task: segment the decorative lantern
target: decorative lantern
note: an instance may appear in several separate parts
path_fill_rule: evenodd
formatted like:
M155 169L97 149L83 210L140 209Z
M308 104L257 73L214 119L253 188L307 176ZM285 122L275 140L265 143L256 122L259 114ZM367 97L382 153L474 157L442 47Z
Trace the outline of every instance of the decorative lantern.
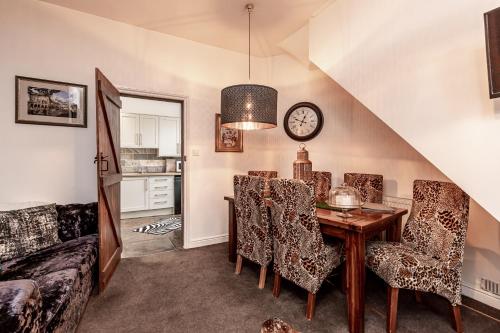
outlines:
M293 163L293 178L295 179L306 180L308 176L312 170L312 162L308 158L308 152L305 148L305 144L300 144L297 153L297 159Z

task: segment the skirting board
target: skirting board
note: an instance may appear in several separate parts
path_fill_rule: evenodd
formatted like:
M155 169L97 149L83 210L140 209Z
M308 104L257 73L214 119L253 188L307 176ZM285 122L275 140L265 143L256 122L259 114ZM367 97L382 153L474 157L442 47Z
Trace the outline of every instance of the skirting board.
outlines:
M500 309L500 299L485 292L472 287L465 284L462 284L462 294L473 299L482 303L488 305L497 309Z
M125 212L121 212L121 219L137 218L144 217L148 217L165 215L169 215L174 214L174 209L172 208L166 208L164 209L157 209L153 210L137 211Z
M198 238L190 240L188 246L184 246L184 248L193 248L211 245L221 243L228 242L228 234L222 234L224 235L219 235L206 237Z

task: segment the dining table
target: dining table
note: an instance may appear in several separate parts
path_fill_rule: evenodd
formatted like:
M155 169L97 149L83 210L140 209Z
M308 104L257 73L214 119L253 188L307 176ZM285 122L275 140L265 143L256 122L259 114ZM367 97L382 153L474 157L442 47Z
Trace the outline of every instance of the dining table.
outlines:
M322 234L344 240L345 244L346 286L348 317L349 332L354 333L364 332L365 288L365 251L366 241L385 231L387 241L399 242L401 237L402 218L409 212L405 209L396 208L391 211L366 211L362 209L356 209L348 212L353 216L348 218L338 216L338 211L325 208L316 208L316 214L319 221ZM228 220L229 224L228 251L228 259L231 263L236 261L237 225L234 197L225 195L224 200L228 201ZM270 199L266 199L266 203L270 204Z

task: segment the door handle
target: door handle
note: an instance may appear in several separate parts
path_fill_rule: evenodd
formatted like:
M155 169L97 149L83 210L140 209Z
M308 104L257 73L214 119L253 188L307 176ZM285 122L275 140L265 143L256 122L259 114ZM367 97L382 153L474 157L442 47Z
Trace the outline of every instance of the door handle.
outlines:
M107 161L108 156L103 156L103 154L101 151L100 156L100 162L99 164L98 162L98 156L95 156L94 160L94 164L98 163L98 164L101 168L100 170L101 172L105 172L109 170L109 166L108 159ZM103 163L105 163L105 168L103 168Z

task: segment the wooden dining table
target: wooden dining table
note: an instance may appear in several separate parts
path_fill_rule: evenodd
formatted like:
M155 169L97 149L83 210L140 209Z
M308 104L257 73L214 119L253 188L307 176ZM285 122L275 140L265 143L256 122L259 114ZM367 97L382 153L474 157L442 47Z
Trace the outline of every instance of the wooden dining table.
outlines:
M364 332L365 286L365 241L386 230L386 240L400 242L401 233L402 217L409 212L405 209L396 209L392 212L367 212L360 209L348 211L354 217L346 218L338 216L339 212L321 208L316 208L316 213L319 221L322 234L344 240L345 244L348 319L349 331L353 333ZM229 225L228 258L230 262L236 262L237 226L233 196L224 196L229 205Z

